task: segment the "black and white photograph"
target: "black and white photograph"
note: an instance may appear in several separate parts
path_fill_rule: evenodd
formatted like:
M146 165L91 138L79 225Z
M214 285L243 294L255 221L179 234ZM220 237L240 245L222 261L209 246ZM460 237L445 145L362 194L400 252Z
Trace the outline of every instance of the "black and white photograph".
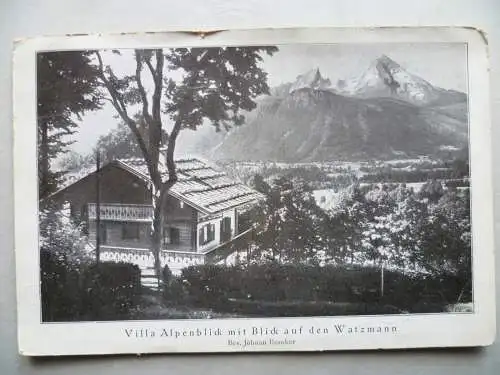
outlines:
M475 239L471 193L476 187L471 176L471 117L469 47L466 41L415 41L349 42L334 42L237 44L72 48L36 51L36 122L37 208L37 247L29 253L36 254L39 321L43 325L95 322L185 322L186 327L204 321L231 321L233 325L263 318L270 325L288 318L352 318L349 324L331 324L328 329L336 334L397 335L399 327L389 322L356 325L356 319L375 317L471 316L477 312L475 278L481 271L474 268ZM265 328L255 325L224 338L226 344L240 349L292 345L303 330L312 335L329 333L326 327ZM124 329L124 337L195 336L202 331L159 330L133 326ZM224 335L224 329L204 328L203 336Z

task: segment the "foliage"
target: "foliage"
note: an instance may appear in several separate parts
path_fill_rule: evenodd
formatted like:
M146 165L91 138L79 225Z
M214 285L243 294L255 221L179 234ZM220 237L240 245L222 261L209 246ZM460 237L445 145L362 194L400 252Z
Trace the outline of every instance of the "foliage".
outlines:
M320 233L320 222L319 217L324 214L317 205L306 183L297 179L293 182L285 177L279 177L270 188L264 182L257 179L256 184L260 190L267 193L267 199L262 208L262 213L257 227L256 244L258 251L253 253L254 257L258 257L279 262L289 262L314 261L315 252L323 248L322 239Z
M361 248L363 239L363 232L373 213L373 204L370 203L356 184L349 191L345 199L335 212L330 212L324 216L323 224L322 228L326 244L325 252L326 260L330 260L338 264L348 263L353 264L357 261L356 256L356 250Z
M173 275L169 267L168 268L168 264L166 264L163 269L162 274L163 285L166 287L167 287L171 284L173 279Z
M40 255L41 284L40 284L42 311L42 318L43 322L52 321L79 320L81 316L82 301L80 299L80 272L67 258L64 254L58 254L42 249Z
M41 250L51 252L57 257L61 256L67 259L76 265L84 264L90 261L91 257L85 248L88 239L83 234L83 224L76 224L70 217L68 210L64 210L57 207L50 202L46 202L40 206L39 215L39 242Z
M95 161L94 163L89 156L84 156L73 150L68 150L61 158L59 162L59 167L63 172L78 171L83 168L89 166L90 164L95 165Z
M140 271L138 267L132 264L122 263L102 262L96 265L92 251L86 249L87 238L82 234L82 227L73 222L69 217L69 212L58 209L47 202L40 208L40 260L41 278L42 316L44 321L98 320L115 319L126 316L137 302L140 284Z
M140 292L140 269L133 264L104 262L99 264L91 263L82 265L76 264L63 255L41 250L41 290L42 318L43 322L54 321L114 320L127 318L132 308L137 305Z
M101 154L103 163L112 161L113 160L121 158L141 158L142 154L134 135L126 124L120 122L117 128L112 130L106 135L100 136L95 147ZM146 133L144 122L139 121L139 128L142 135Z
M422 162L417 164L413 164L401 162L396 165L391 165L387 164L380 167L369 167L371 168L362 167L361 170L364 174L360 179L361 182L372 183L389 182L418 182L430 180L455 180L459 181L463 184L470 175L469 168L468 155L465 151L457 157L453 158L449 161L436 163L426 162Z
M460 194L453 192L443 195L432 209L430 219L423 225L422 230L425 234L422 239L422 244L417 254L419 263L430 273L440 275L445 275L449 274L462 277L466 282L471 283L471 239L470 206L469 194Z
M102 262L98 264L93 264L85 268L82 277L82 289L84 292L82 296L83 307L82 312L86 319L91 320L117 320L127 318L131 309L137 305L141 287L140 282L141 273L138 266L130 263Z
M334 209L329 211L320 210L310 197L307 188L297 182L293 183L285 178L277 178L270 186L259 174L253 180L254 187L266 195L267 199L261 206L249 211L241 220L257 223L257 235L253 244L251 264L262 260L291 265L335 265L341 267L357 266L378 268L379 291L381 287L382 271L386 280L387 273L397 271L409 276L425 279L427 287L431 280L448 280L432 284L433 303L469 301L471 297L471 238L469 196L469 189L444 188L442 181L428 180L418 193L402 184L383 184L361 187L355 184L344 193L344 197ZM389 286L384 284L385 293L391 293Z
M56 190L60 174L51 170L51 161L62 153L66 152L66 146L70 143L64 138L74 133L78 126L76 120L85 112L98 109L101 103L99 90L97 82L97 71L91 63L90 52L74 51L40 52L37 57L37 102L39 191L40 199L45 197Z
M280 265L276 263L254 264L247 267L237 266L218 266L214 265L194 266L184 269L181 277L183 281L187 297L182 302L194 305L212 308L216 311L265 316L297 316L309 314L315 315L358 314L365 313L369 309L383 313L407 311L412 312L423 312L444 311L447 305L460 291L460 285L455 277L439 278L423 275L406 275L397 271L387 271L385 276L386 292L382 298L379 291L380 281L380 269L372 267L319 266L300 264Z

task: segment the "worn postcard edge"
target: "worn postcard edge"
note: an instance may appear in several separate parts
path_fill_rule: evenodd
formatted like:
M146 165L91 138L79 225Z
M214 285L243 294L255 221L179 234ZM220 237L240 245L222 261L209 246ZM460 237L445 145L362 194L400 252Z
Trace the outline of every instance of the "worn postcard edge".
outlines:
M31 356L182 352L296 351L391 349L429 347L457 347L490 345L495 337L494 232L488 61L487 44L483 33L472 28L442 27L406 28L353 28L263 29L222 31L205 36L194 33L173 32L102 35L80 35L24 39L16 42L13 61L14 77L13 81L15 246L19 353ZM142 48L188 46L249 45L266 45L300 43L399 43L451 42L468 44L469 121L470 135L474 314L431 314L294 318L134 321L104 322L40 323L40 307L38 255L38 221L36 137L36 51L113 48ZM244 349L227 344L227 336L204 335L198 336L183 336L183 332L216 332L217 328L226 330L253 327L268 329L295 329L295 336L275 337L281 344L248 346ZM357 327L396 327L396 333L375 335L359 334L335 334L335 324ZM165 337L129 338L125 333L125 329L141 329L159 332L172 329L181 333L180 337ZM293 344L281 343L288 338Z

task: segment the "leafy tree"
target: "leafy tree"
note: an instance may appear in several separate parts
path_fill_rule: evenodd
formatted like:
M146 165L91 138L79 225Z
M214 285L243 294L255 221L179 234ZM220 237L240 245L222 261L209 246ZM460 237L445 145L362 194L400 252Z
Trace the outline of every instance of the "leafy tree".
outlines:
M285 177L280 177L274 183L272 187L262 189L267 192L266 202L263 208L263 214L256 239L257 245L260 250L260 255L264 254L268 259L282 263L318 263L318 251L324 249L323 239L321 233L321 227L324 213L317 205L305 182L297 180L293 182ZM262 181L258 180L260 186Z
M373 213L373 204L369 202L357 184L350 187L345 198L336 210L329 212L328 217L324 222L324 231L327 244L326 250L331 260L341 264L347 262L353 264L360 261L359 254L362 247L363 233Z
M401 188L395 193L402 193L395 197L397 203L393 217L393 222L391 232L391 238L395 248L395 252L397 256L393 259L393 264L404 271L410 269L414 271L419 271L419 267L417 261L417 255L421 248L424 234L424 226L428 219L428 205L417 198L416 194L412 191L405 188Z
M91 162L89 156L84 156L73 150L68 150L65 154L61 159L59 163L59 168L64 172L71 171L75 171L80 169L85 166L89 165Z
M96 154L98 151L101 157L100 162L104 164L113 160L121 158L142 158L142 154L134 135L129 128L121 121L117 128L111 130L108 134L100 136L92 152L86 155L82 155L72 150L68 150L58 163L62 173L70 171L77 171L83 168L94 168L96 163ZM142 125L141 134L147 133Z
M441 182L437 180L430 180L423 185L419 193L420 197L428 199L431 203L435 203L441 198L444 193L444 190Z
M96 52L98 77L109 95L107 99L113 106L122 120L127 125L134 135L146 164L152 184L153 221L152 226L152 249L158 281L161 276L160 252L161 248L162 209L165 198L171 188L177 181L177 177L174 154L179 133L184 129L196 130L205 120L209 120L218 131L221 127L228 129L243 122L242 110L251 111L256 105L254 99L260 95L269 93L269 88L266 81L267 75L259 65L264 53L272 56L277 47L249 47L195 48L185 48L142 50L135 50L135 74L118 77L110 66L105 66L100 52ZM152 95L148 95L144 77L145 71L152 82ZM165 70L179 74L182 78L175 80L166 76ZM165 160L161 161L160 150L163 146L165 150ZM163 115L166 115L171 122L168 130ZM142 134L141 127L144 123L146 132Z
M468 289L470 293L472 281L471 268L471 234L470 211L470 199L468 190L464 193L453 191L445 193L435 206L431 208L429 217L422 229L423 233L422 243L417 254L417 260L423 269L435 277L444 278L454 277L460 285L460 291L453 302L459 302Z
M117 128L112 130L106 135L100 137L97 142L95 149L101 153L103 163L111 161L120 158L142 158L142 153L134 135L128 126L121 121ZM139 130L143 137L146 138L147 134L144 123L139 120Z
M77 224L71 219L69 211L56 206L51 203L47 203L42 206L39 212L40 244L41 251L46 251L51 253L57 257L64 257L76 265L80 265L87 262L91 259L90 255L84 251L87 240L82 234L83 228L83 224Z
M44 198L56 189L60 174L51 170L51 163L56 157L65 152L69 142L63 138L76 132L78 126L76 121L85 112L98 109L100 105L100 95L97 83L97 71L91 63L90 52L64 51L39 53L37 57L37 102L38 148L39 197Z

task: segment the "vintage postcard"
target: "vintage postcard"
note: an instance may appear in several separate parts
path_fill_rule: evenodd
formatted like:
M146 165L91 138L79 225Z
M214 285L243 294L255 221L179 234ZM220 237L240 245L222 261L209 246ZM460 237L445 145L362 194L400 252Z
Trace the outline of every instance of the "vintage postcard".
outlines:
M30 356L178 352L302 351L471 346L489 345L495 338L492 182L487 43L480 31L464 28L323 29L242 30L205 33L176 32L42 37L18 41L14 53L15 207L19 348L21 354Z

